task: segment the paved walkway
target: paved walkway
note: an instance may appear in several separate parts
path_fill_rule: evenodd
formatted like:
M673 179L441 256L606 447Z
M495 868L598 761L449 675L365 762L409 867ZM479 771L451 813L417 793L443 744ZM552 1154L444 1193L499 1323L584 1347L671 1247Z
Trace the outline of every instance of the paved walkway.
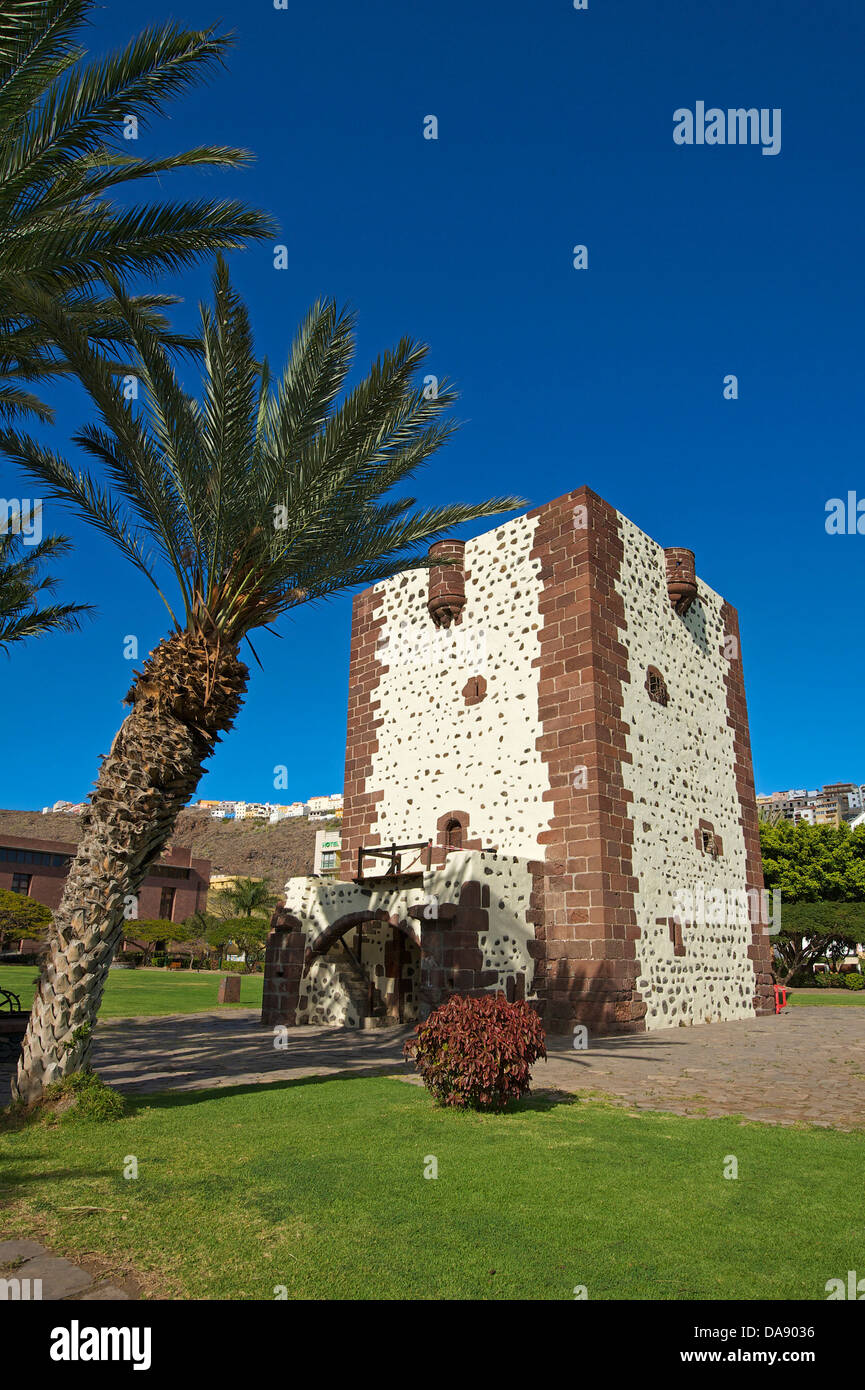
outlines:
M130 1300L130 1294L100 1279L80 1266L53 1254L43 1246L31 1239L0 1241L0 1301L111 1301Z
M260 1011L243 1009L202 1014L112 1021L99 1026L94 1046L93 1067L107 1083L131 1094L254 1084L294 1079L311 1075L373 1075L402 1064L402 1042L411 1030L406 1028L363 1030L303 1026L278 1034L260 1024Z
M780 1016L658 1031L633 1036L590 1040L587 1051L574 1051L571 1037L548 1038L549 1060L534 1067L534 1087L604 1096L641 1108L707 1115L740 1114L748 1118L786 1124L805 1123L844 1128L865 1127L865 1008L823 1006L789 1009ZM402 1058L402 1042L411 1030L396 1028L362 1031L307 1026L287 1031L286 1048L275 1047L273 1031L261 1028L256 1010L235 1010L205 1014L109 1021L98 1026L92 1063L106 1082L132 1094L267 1083L313 1075L413 1074ZM8 1069L0 1084L8 1095Z
M91 1063L105 1082L131 1094L257 1084L314 1075L375 1074L402 1064L402 1041L412 1031L406 1027L364 1031L308 1026L287 1030L281 1038L261 1026L259 1010L235 1009L196 1014L111 1020L98 1024ZM12 1068L6 1065L0 1072L0 1096L8 1097ZM274 1046L284 1039L286 1047Z
M570 1092L606 1094L639 1108L716 1116L731 1114L788 1125L800 1123L848 1129L865 1127L865 1007L793 1007L776 1016L686 1028L671 1028L628 1037L590 1041L587 1052L576 1052L566 1038L548 1039L549 1060L536 1066L533 1077L535 1085L550 1086Z

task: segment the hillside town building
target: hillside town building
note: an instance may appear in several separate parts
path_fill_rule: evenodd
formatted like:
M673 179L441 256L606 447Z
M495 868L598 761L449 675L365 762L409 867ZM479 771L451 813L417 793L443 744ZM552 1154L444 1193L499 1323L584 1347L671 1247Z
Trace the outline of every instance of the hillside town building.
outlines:
M289 804L269 803L253 803L237 800L200 800L194 808L206 812L212 819L231 820L265 820L275 824L287 819L306 817L311 820L325 820L341 817L344 798L340 793L311 798L308 802L296 802Z
M552 1031L627 1032L748 1017L773 1010L770 940L760 907L763 879L737 616L730 604L696 576L692 551L658 543L585 487L466 542L448 539L431 547L432 567L395 575L354 598L340 878L292 878L274 919L265 968L263 1023L361 1025L374 1021L411 1022L454 993L503 992L529 1001Z
M852 783L827 784L818 790L794 789L756 796L758 810L767 813L772 813L795 824L802 822L813 825L822 824L839 825L845 823L853 825L865 805L865 785Z

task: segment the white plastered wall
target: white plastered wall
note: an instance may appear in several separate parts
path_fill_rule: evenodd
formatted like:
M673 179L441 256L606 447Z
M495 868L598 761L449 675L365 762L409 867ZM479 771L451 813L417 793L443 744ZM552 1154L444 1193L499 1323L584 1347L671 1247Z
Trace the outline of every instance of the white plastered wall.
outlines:
M746 886L746 861L735 775L733 731L728 725L722 598L698 579L698 596L684 618L676 614L667 593L664 549L619 514L625 549L621 586L627 628L620 636L628 651L629 682L624 685L624 720L629 726L626 745L633 762L623 764L624 784L634 794L631 809L634 825L633 871L639 882L635 904L640 937L635 945L641 970L637 986L647 1004L646 1029L753 1016L754 972L747 951L752 935L741 896ZM677 892L693 893L696 908L701 882L707 905L707 921L682 927L686 954L676 957L666 919L674 913ZM699 850L694 837L700 818L710 822L722 839L723 855L717 860ZM651 701L644 685L650 664L663 674L670 697L666 708Z

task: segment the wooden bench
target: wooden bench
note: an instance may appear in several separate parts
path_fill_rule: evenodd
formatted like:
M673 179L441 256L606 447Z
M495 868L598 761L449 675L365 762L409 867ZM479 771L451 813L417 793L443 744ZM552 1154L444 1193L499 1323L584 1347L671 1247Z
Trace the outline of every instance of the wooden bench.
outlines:
M30 1017L30 1011L21 1009L20 996L9 990L0 987L0 1061L10 1061L17 1062Z

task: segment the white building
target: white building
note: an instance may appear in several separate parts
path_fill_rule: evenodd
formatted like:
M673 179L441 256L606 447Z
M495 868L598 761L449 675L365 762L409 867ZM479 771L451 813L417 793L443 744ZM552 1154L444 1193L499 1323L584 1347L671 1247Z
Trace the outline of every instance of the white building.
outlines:
M206 799L200 799L194 809L206 812L212 819L224 819L233 818L235 803L231 801Z
M343 810L343 794L337 793L324 796L315 796L307 800L306 807L310 816L318 812L330 813Z
M298 801L288 804L225 800L199 801L197 808L208 813L214 819L233 819L239 820L253 819L266 820L273 824L289 819L300 818L307 814L311 820L323 821L342 814L343 802L342 794L312 797L307 803ZM81 809L69 803L58 803L54 809Z
M296 802L288 805L276 805L271 808L269 820L272 825L288 819L297 818L304 816L304 802Z
M269 819L271 808L270 803L250 803L243 801L235 802L235 820L256 819Z
M757 797L758 808L779 812L782 817L796 824L803 822L813 825L849 822L865 805L865 786L850 783L827 784L817 790L791 789Z

